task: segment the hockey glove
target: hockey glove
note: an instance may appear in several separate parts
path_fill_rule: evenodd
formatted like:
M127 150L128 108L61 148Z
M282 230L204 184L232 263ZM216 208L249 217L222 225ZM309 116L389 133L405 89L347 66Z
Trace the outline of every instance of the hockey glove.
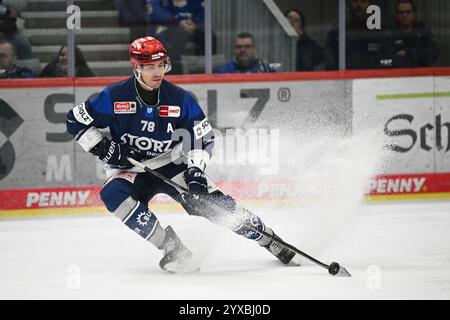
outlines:
M134 166L127 160L127 156L134 157L134 151L125 144L119 144L113 141L106 138L104 138L90 151L95 155L101 160L115 169L120 169L124 170L132 168Z
M187 169L184 173L184 179L190 191L191 191L196 194L206 194L208 193L208 189L206 176L204 172L197 167L192 167Z

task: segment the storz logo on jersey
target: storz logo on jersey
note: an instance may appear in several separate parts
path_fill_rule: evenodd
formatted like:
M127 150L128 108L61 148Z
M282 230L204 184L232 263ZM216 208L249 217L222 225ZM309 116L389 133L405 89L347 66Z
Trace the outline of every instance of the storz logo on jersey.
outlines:
M117 114L129 114L136 113L137 108L136 107L136 102L115 102L114 105L114 113Z
M179 106L175 106L161 105L159 108L159 113L160 117L172 117L176 118L180 117L181 113L181 109Z
M93 122L93 118L89 115L88 111L87 111L85 103L83 103L72 109L75 118L77 121L85 125L88 125Z
M147 137L143 137L132 135L128 133L122 135L121 140L124 143L137 148L143 151L149 151L157 153L161 153L166 152L171 150L170 146L172 145L172 140L161 141L152 139Z

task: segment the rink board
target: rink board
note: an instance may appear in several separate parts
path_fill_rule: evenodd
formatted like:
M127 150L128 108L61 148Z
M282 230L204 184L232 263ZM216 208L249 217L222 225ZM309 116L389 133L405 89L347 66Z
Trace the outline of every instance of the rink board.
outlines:
M59 86L52 83L54 87L2 88L0 82L0 107L8 113L2 121L6 130L0 136L0 144L5 146L0 152L5 169L0 175L0 189L25 189L34 188L101 185L105 179L103 164L82 150L67 131L65 122L67 113L73 106L97 95L105 85L106 80L79 83L75 86L63 78ZM281 137L288 136L290 128L301 128L313 123L322 127L332 127L342 135L351 130L351 109L346 106L350 105L349 96L339 94L348 90L351 83L347 81L324 80L319 87L316 81L299 82L295 81L287 81L231 83L183 84L183 87L194 95L214 128L225 131L229 128L250 129L255 127L268 130L279 129ZM214 154L212 167L218 171L227 173L226 179L234 180L247 171L244 165L240 167L241 171L235 170L240 159L231 159L235 155L226 153L221 157ZM257 121L250 120L250 114L258 114ZM270 169L261 164L261 170ZM215 154L218 146L220 142L216 141ZM42 86L48 83L40 80ZM219 175L216 179L225 179ZM248 165L255 166L247 160Z
M450 171L450 77L430 77L400 78L362 79L353 81L353 117L352 132L356 134L368 130L375 130L384 136L384 146L391 151L386 173L437 173Z
M65 214L98 214L107 212L99 196L102 186L76 187L71 188L0 190L0 217L15 217L38 216ZM397 201L443 199L450 199L450 173L445 174L385 175L376 177L368 184L368 191L365 197L365 201ZM301 195L293 196L294 182L275 180L262 182L247 181L231 182L217 182L218 186L225 192L231 195L241 204L262 207L269 205L284 205L298 202L311 201L311 199L302 199ZM150 203L150 208L156 212L165 211L182 211L182 207L166 195L158 194ZM269 192L268 184L274 185L285 185L284 191L276 194Z
M0 217L12 217L42 215L67 214L83 214L102 213L107 212L104 207L99 195L102 186L58 188L32 189L0 190ZM282 204L291 200L291 194L287 192L283 194L279 193L275 195L269 192L269 185L289 185L289 181L274 180L262 182L247 181L233 182L216 182L217 186L226 192L231 194L243 204L252 205ZM150 206L153 210L160 211L181 211L182 207L168 196L163 194L158 194L150 202Z
M385 147L390 149L390 158L382 173L370 183L365 198L371 201L429 199L450 199L450 138L450 68L420 69L266 74L252 75L212 75L174 76L169 79L193 93L215 128L224 131L228 128L255 128L279 129L281 138L293 127L308 129L332 127L337 135L357 134L369 130L374 130L385 139ZM79 148L68 133L65 124L65 115L73 106L95 96L107 85L124 78L102 78L80 79L63 78L40 80L7 80L0 83L0 215L30 212L38 214L89 211L103 210L98 197L99 186L104 182L105 177L102 162L93 162L92 156ZM247 169L256 167L250 163L229 162L226 153L222 158L215 156L211 167L227 176L215 176L237 186L243 182L237 180L247 175ZM233 194L235 188L230 188L231 192L240 202L263 204L291 200L297 201L299 197L277 193L266 197L256 192L249 192L247 184L245 194ZM159 199L153 204L162 208L174 206ZM264 172L264 168L256 168L254 172ZM35 195L43 190L35 204ZM259 185L256 180L248 184ZM251 117L256 112L257 120ZM283 190L290 188L279 186Z

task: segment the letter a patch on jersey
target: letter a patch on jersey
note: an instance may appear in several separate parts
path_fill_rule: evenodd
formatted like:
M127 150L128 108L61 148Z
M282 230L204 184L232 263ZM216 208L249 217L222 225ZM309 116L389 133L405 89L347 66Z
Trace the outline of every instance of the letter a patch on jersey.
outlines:
M176 118L180 117L181 113L181 108L178 106L173 106L161 105L159 108L159 113L160 117L172 117Z
M136 107L136 102L114 102L114 113L117 114L131 114L136 113L137 108Z

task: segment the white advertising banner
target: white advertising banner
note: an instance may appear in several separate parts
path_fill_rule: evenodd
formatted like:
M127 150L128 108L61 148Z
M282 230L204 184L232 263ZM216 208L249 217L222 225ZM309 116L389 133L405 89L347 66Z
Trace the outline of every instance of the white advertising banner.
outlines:
M436 165L436 172L450 172L450 77L436 77L434 82L435 90L434 106L435 116L434 122L432 123L435 127L435 131L436 147L435 151Z
M39 87L27 88L0 88L0 121L2 129L0 133L0 189L11 189L45 187L86 186L101 184L104 180L104 173L100 162L93 166L93 157L76 145L65 127L66 113L74 106L98 94L105 86L73 86L63 85L59 88ZM351 108L347 89L351 85L350 81L323 80L319 81L256 82L238 83L212 83L185 85L180 85L193 94L208 117L213 127L224 132L230 129L241 129L235 136L247 135L250 140L255 129L265 129L256 133L265 135L265 140L259 136L258 143L264 145L270 137L267 130L278 129L280 136L307 131L317 134L317 128L333 127L335 131L346 133L350 132L351 116ZM214 159L219 166L232 165L235 173L244 168L248 168L253 155L239 152L239 139L219 139L215 142L219 151L227 143L227 152L218 152ZM254 146L240 148L249 153ZM280 157L279 152L272 152L272 156ZM278 163L276 159L268 159L272 163ZM270 174L272 168L267 168L266 172ZM222 167L221 172L229 172ZM272 138L279 138L272 134ZM230 140L233 144L230 149Z
M369 129L377 130L384 138L384 145L391 153L385 174L424 173L441 172L450 171L448 143L450 124L450 83L447 77L418 77L416 78L390 78L353 80L353 132L357 133Z

